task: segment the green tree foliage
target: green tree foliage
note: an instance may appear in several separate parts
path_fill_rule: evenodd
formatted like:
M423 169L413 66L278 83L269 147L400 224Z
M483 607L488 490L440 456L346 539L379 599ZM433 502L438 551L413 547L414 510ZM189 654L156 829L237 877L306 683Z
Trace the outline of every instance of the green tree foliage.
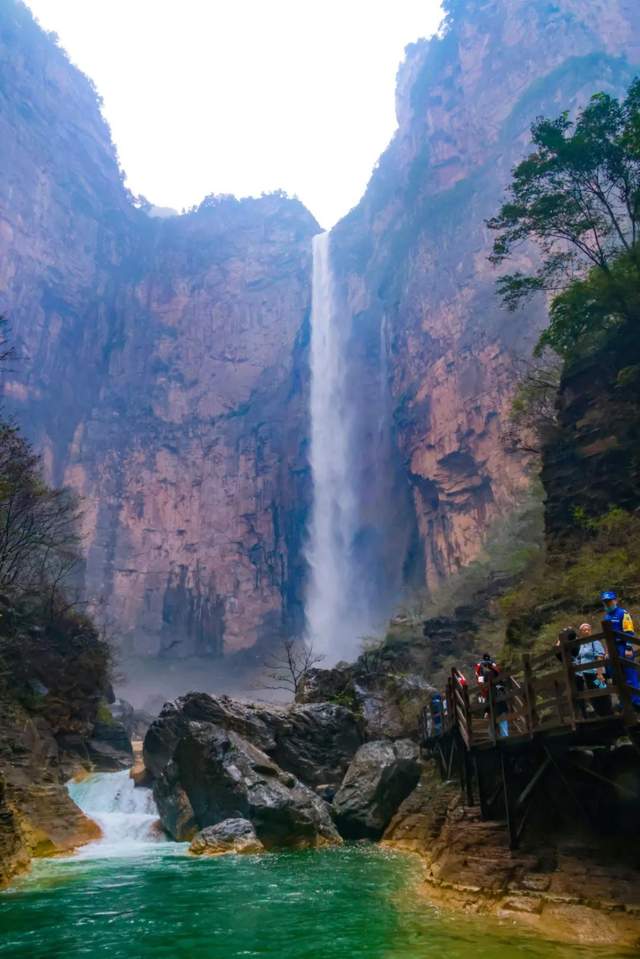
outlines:
M72 575L80 559L79 514L77 499L69 490L51 488L43 478L40 459L16 426L0 416L0 698L8 693L24 700L36 681L49 692L40 706L63 702L90 716L108 686L111 656L108 645L91 619L80 610L70 596ZM7 368L6 362L13 354L8 345L6 325L0 320L0 370Z
M536 356L540 356L547 347L566 359L580 353L593 352L619 331L624 334L625 326L640 317L640 274L637 249L630 253L621 253L610 265L606 271L599 268L591 269L585 279L573 281L552 300L549 311L550 319L549 325L540 338L535 350Z
M595 95L574 122L566 112L554 120L540 118L532 125L533 152L514 169L509 198L497 216L488 221L488 227L496 232L491 261L499 265L513 257L523 245L534 243L540 254L539 267L529 274L518 271L504 276L497 282L502 299L511 310L537 291L551 291L557 295L551 306L551 325L542 338L540 349L548 346L565 355L576 341L592 330L600 330L637 317L640 256L638 249L640 222L640 80L635 80L623 102L603 93Z
M525 574L515 587L504 595L499 605L510 623L508 637L510 645L528 647L535 638L536 648L548 648L565 625L585 619L597 627L603 616L598 596L603 588L615 588L635 612L634 599L640 596L640 553L637 546L640 535L640 517L618 508L613 508L600 517L589 517L579 506L573 510L575 530L571 551L540 556L528 566Z
M78 511L75 497L67 489L51 489L42 479L39 459L15 426L0 422L0 590L10 590L21 595L49 592L59 586L78 562Z

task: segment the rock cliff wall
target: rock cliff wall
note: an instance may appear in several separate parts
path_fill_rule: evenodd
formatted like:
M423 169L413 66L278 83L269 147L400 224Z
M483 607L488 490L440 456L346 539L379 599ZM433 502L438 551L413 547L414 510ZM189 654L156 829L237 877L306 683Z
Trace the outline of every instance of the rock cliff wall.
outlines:
M302 548L309 496L306 352L310 295L310 239L319 227L300 203L278 196L242 201L221 197L182 217L151 219L128 196L94 89L16 0L0 5L0 311L8 316L23 357L8 384L7 401L42 451L51 480L71 484L85 497L86 589L92 598L102 598L129 655L214 656L243 649L301 623L305 565ZM525 150L533 117L583 103L594 90L622 91L640 62L640 11L635 0L447 0L447 26L439 37L411 45L397 79L398 132L378 163L362 202L333 230L332 247L342 303L349 316L355 414L362 440L358 482L364 515L360 549L381 554L375 588L398 580L431 587L475 557L489 525L510 510L528 482L524 462L505 452L500 437L512 395L519 357L528 353L545 319L544 307L510 316L496 302L485 219L497 210L511 168ZM388 425L373 421L371 399L382 383L388 390L388 405L375 398L391 425L388 463L373 462Z
M300 203L276 195L242 202L230 197L210 199L195 213L168 219L151 219L135 207L122 182L116 155L92 85L36 25L22 5L9 0L0 6L0 140L3 144L0 183L0 311L9 319L21 356L6 392L9 404L42 452L50 479L74 486L84 499L85 589L90 598L102 599L128 654L217 655L247 647L300 619L301 549L308 495L304 353L309 306L310 239L319 227Z
M549 548L561 548L577 531L576 509L586 518L598 519L616 507L631 513L637 511L640 494L640 338L637 327L626 326L609 338L600 351L567 365L562 378L558 401L558 426L544 448L542 476L546 493L545 522Z
M535 116L574 109L597 90L622 91L640 62L640 10L634 0L556 0L449 0L447 26L440 37L410 45L398 78L398 132L378 164L362 202L334 229L334 253L354 325L367 339L371 326L385 332L396 441L410 485L422 549L414 549L410 561L420 564L417 579L433 586L476 556L487 528L495 518L510 510L527 484L524 462L503 449L500 437L510 405L520 357L526 357L545 320L544 306L511 315L495 299L495 272L486 259L492 242L484 221L497 211L511 169L527 148L529 127Z

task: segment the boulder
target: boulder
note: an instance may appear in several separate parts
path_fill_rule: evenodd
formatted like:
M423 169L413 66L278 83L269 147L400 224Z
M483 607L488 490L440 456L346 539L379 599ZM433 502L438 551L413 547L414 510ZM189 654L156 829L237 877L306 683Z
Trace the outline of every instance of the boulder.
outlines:
M235 732L269 756L283 769L290 772L307 785L314 787L320 784L338 785L363 739L358 719L350 710L341 705L328 703L297 705L286 707L264 704L240 703L225 696L215 697L202 693L191 693L165 705L158 718L150 726L144 741L144 757L146 768L156 777L173 757L176 747L189 721L211 723L223 729Z
M294 705L279 714L274 714L271 721L275 742L274 748L268 750L270 756L284 769L289 771L306 784L314 787L320 785L339 786L350 763L363 741L360 725L353 712L341 705L329 703Z
M198 831L199 825L196 819L188 796L180 781L179 770L175 763L171 760L154 782L153 791L163 829L172 838L177 841L190 841Z
M417 738L419 714L435 689L417 672L400 667L403 663L382 662L371 665L363 654L355 664L339 664L330 669L314 668L309 670L296 698L299 703L308 706L314 704L339 704L359 716L364 739L372 740L385 739Z
M144 710L137 709L127 701L118 696L108 707L113 719L117 722L122 724L131 740L143 739L149 727L155 718L155 714L152 714Z
M252 823L248 820L237 818L227 819L216 825L207 827L196 834L189 847L189 851L196 855L219 855L229 853L236 853L253 854L266 851L258 838Z
M176 838L188 838L188 828L180 822L177 813L183 810L186 797L198 828L216 825L228 818L243 818L252 821L258 837L265 847L315 847L340 842L327 804L291 774L284 771L262 751L232 730L225 730L213 723L183 720L182 734L175 749L173 759L156 779L154 794L164 828Z
M143 753L144 765L154 779L159 777L168 764L172 760L175 749L186 727L180 707L180 700L164 704L158 718L151 724L145 736L143 746Z
M340 832L344 838L353 839L367 838L376 840L380 838L399 805L414 790L420 775L419 749L411 740L399 740L394 742L378 741L367 743L358 750L333 801L333 813Z
M116 771L129 768L133 765L133 751L130 739L124 726L120 722L113 721L109 722L95 722L91 735L87 743L87 751L90 761L97 770L105 772Z

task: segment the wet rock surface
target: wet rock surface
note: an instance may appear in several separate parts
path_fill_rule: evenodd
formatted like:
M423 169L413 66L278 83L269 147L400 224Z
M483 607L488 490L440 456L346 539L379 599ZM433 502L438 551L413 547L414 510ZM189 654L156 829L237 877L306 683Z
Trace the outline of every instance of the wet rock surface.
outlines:
M310 786L325 784L337 785L341 781L350 762L363 740L360 723L352 711L338 704L320 703L282 707L238 702L226 697L215 697L202 693L191 693L165 705L158 719L151 724L144 741L145 766L156 776L173 756L176 745L190 721L212 723L224 729L234 731L268 755L277 764Z
M71 709L69 722L79 730L71 734L47 721L45 705L40 714L33 715L17 702L0 698L0 886L14 874L27 868L31 858L68 852L100 836L99 827L82 813L69 797L64 784L70 776L91 768L88 752L88 739L92 729L92 723L81 723ZM70 741L74 747L72 752L65 750L65 744ZM54 715L59 720L60 713L57 702Z
M176 838L189 838L176 816L176 808L182 809L183 797L187 798L195 821L200 828L215 825L229 818L246 818L252 822L260 840L266 848L283 847L315 847L341 841L331 819L328 805L292 775L282 770L263 752L236 733L207 722L187 720L175 749L173 759L156 780L154 792L163 826Z
M245 819L226 819L215 826L207 827L196 834L190 844L189 851L196 855L218 855L228 853L254 854L264 851L264 847L258 838L251 822Z
M298 694L298 701L304 704L341 703L346 705L360 717L364 738L368 740L413 738L417 736L419 713L434 688L423 676L405 668L406 663L377 663L372 666L367 663L367 658L365 654L354 664L340 664L330 669L314 668L310 670Z
M362 838L379 839L398 806L415 787L420 775L419 751L417 745L409 740L399 740L394 742L382 741L365 743L357 752L333 801L333 812L341 834L346 838L355 839Z
M424 763L418 785L402 803L384 832L383 845L420 854L426 865L425 879L428 898L444 906L476 913L484 912L529 926L547 936L574 942L631 945L640 943L640 894L636 870L613 838L581 835L581 822L575 822L573 828L557 833L549 823L544 834L534 834L516 851L509 850L505 822L482 819L479 807L464 805L457 782L442 782L433 762Z

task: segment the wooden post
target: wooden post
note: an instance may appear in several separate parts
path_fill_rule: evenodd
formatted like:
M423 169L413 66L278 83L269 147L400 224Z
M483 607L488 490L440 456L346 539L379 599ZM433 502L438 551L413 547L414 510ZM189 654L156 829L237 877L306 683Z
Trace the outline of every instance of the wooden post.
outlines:
M486 685L488 686L489 721L490 725L489 730L491 741L495 744L497 736L496 731L496 713L495 690L495 686L492 677Z
M569 707L569 719L571 727L575 732L576 726L576 690L575 674L573 674L571 668L572 664L564 632L560 634L560 647L565 678L565 684Z
M616 685L622 711L623 720L626 725L636 725L637 717L632 702L632 695L627 686L623 662L618 652L615 628L609 620L603 620L602 626L612 674Z
M468 739L468 748L471 749L473 744L473 724L470 703L468 686L462 686L462 692L464 704L465 717Z
M515 805L513 801L513 792L509 774L510 770L504 748L500 749L500 758L504 797L505 811L507 825L509 837L509 847L512 851L518 847L518 833L516 821L516 812Z
M447 679L446 696L447 709L445 718L446 722L445 727L446 731L451 730L454 724L454 709L455 709L451 678Z
M527 713L527 723L529 735L532 739L538 720L536 706L536 696L534 688L530 654L525 653L522 657L524 679L523 690Z
M490 818L490 813L489 804L487 800L487 785L485 775L485 771L482 766L485 757L477 751L474 755L474 762L481 814L482 819L486 821Z

